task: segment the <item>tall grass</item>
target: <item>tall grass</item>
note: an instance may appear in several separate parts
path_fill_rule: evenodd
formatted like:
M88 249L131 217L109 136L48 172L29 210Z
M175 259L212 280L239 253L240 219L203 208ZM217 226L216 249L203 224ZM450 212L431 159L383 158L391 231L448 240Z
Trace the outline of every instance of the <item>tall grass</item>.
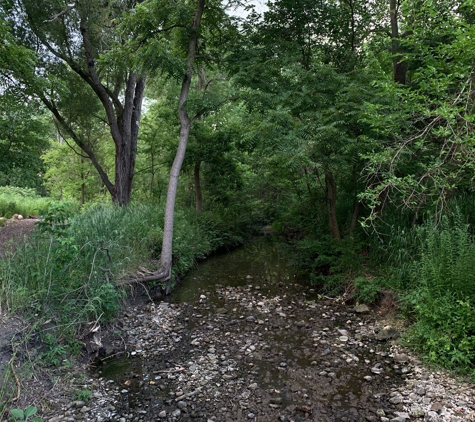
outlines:
M53 201L49 198L41 197L37 195L34 189L28 188L22 188L7 186L0 187L0 217L10 218L15 214L20 214L24 216L33 215L40 215L42 210L47 210Z
M77 332L81 325L93 320L109 320L118 311L127 281L141 265L159 257L162 239L163 207L152 204L132 204L127 207L96 205L77 215L70 215L66 207L58 206L52 208L30 241L18 247L16 251L0 262L0 301L2 308L11 311L23 310L32 311L39 318L47 318L63 329L63 334L69 336ZM173 274L185 272L193 266L196 258L201 258L210 252L219 235L218 231L209 230L210 222L205 218L191 218L193 214L177 209L176 216L173 257Z

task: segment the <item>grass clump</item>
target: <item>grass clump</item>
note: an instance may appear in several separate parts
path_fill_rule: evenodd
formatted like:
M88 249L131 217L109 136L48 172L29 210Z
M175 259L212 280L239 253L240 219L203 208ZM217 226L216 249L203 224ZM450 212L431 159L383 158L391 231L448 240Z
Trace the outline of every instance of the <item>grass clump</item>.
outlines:
M111 206L95 206L80 214L74 215L71 209L64 205L50 208L30 242L21 246L10 256L1 263L0 272L1 287L0 296L3 306L12 311L26 309L32 309L37 314L49 319L53 318L58 325L69 328L73 332L82 324L92 320L110 320L119 309L123 291L117 284L127 273L148 259L152 228L160 222L161 216L160 210L152 212L152 207L138 206L123 208Z
M44 359L54 364L59 362L69 350L52 347L71 338L86 324L92 321L108 321L117 314L124 296L128 278L141 266L160 257L164 212L163 207L152 204L131 204L126 207L107 205L97 205L75 215L74 208L62 204L52 207L45 215L31 241L20 246L0 263L0 307L13 311L31 312L37 320L49 320L48 333L40 333L45 345L51 344ZM209 220L178 209L176 215L173 256L173 275L186 272L193 266L197 258L202 258L210 252L215 244L221 244L215 239L220 236L217 228L209 231ZM51 331L51 324L58 328Z

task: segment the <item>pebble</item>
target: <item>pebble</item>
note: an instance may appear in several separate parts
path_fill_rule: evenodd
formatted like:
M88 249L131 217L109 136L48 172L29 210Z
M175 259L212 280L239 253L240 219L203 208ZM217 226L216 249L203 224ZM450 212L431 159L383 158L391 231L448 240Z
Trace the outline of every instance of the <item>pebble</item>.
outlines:
M468 417L475 412L469 405L474 402L473 385L460 388L460 382L442 373L436 374L425 368L408 352L389 338L377 344L374 334L392 326L386 324L379 331L369 311L359 312L354 309L321 301L269 295L261 284L259 290L248 287L216 287L220 307L215 306L214 293L205 291L194 304L152 305L148 311L127 310L128 317L121 320L121 336L127 339L128 349L134 352L141 366L127 368L124 380L91 379L87 388L94 392L89 402L75 401L68 408L69 415L51 417L50 422L69 420L96 422L111 420L129 422L200 420L205 421L246 420L267 420L296 421L296 415L287 409L295 408L299 415L334 415L335 420L356 420L402 422L421 417L426 421L450 421L457 416L455 410L461 408ZM373 391L364 403L349 389L346 396L338 395L338 390L354 383ZM134 410L126 404L136 400L136 390L143 391L142 403L134 404ZM345 413L337 403L348 402L355 414ZM153 415L147 396L154 400ZM118 349L123 347L122 338L116 340ZM449 396L454 406L444 404ZM283 343L276 344L273 336ZM133 384L124 384L125 379Z

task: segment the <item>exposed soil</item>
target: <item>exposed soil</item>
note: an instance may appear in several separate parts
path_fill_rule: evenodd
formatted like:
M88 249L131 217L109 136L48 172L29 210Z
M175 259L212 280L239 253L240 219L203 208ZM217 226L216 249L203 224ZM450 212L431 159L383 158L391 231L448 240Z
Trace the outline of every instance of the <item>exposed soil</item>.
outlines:
M0 228L0 258L4 256L5 252L14 250L15 245L16 245L20 242L25 240L29 235L36 227L36 223L41 220L37 218L26 218L21 220L11 219L12 220L7 220L5 225Z

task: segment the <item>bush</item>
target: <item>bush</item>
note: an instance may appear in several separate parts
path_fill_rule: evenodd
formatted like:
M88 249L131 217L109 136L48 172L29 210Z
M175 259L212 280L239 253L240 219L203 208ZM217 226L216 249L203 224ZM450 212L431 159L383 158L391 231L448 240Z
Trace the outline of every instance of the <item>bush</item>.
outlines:
M376 302L378 298L380 293L387 284L382 280L377 278L359 276L354 279L354 286L356 290L355 299L359 302L370 304Z
M414 321L408 336L408 341L428 356L431 360L447 367L465 372L470 371L474 374L475 354L475 243L467 225L463 224L459 213L451 219L444 217L439 227L435 229L428 224L419 230L422 247L422 251L412 268L411 278L413 286L404 297L406 310Z

